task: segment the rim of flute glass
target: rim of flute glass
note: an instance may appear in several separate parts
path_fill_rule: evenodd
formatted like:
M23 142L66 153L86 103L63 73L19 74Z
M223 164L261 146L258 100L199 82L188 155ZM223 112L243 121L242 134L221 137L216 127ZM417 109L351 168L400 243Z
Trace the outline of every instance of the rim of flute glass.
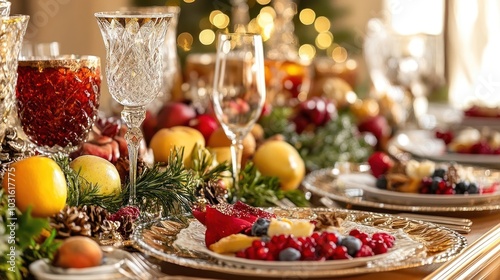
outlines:
M4 23L9 22L20 21L27 20L31 17L28 15L14 14L16 15L2 16L1 15L0 20Z
M93 16L100 18L119 18L117 17L124 18L149 18L153 17L170 18L174 17L174 14L171 12L158 12L136 9L129 9L131 10L114 11L100 12L96 12Z
M87 55L63 54L59 55L50 57L36 57L20 58L18 61L19 66L34 66L42 68L46 67L65 66L71 67L78 65L84 65L88 67L100 67L100 56Z

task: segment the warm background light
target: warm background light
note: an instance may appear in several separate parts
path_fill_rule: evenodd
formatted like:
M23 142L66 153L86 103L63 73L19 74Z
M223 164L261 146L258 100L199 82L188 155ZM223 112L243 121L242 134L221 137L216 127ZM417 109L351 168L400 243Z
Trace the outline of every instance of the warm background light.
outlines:
M193 41L193 39L192 35L186 32L182 32L184 33L179 34L177 38L177 43L180 48L185 51L189 51L191 49Z
M327 17L321 16L315 20L314 25L316 31L322 33L320 32L325 32L330 30L331 24L330 20Z
M299 14L299 19L301 23L305 25L309 25L313 24L316 18L316 14L313 9L305 8L307 9L303 9Z
M210 29L206 29L202 31L201 31L199 35L199 41L204 45L208 45L212 44L215 40L215 32Z

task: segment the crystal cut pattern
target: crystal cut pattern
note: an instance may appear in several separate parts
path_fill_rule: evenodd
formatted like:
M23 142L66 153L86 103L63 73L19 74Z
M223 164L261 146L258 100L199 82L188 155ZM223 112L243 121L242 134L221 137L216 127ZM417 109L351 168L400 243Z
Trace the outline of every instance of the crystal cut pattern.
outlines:
M107 51L106 59L107 63L106 71L109 89L111 94L116 101L125 106L144 106L151 102L157 95L161 89L162 74L160 70L162 69L162 53L159 51L162 47L170 17L159 16L157 17L140 17L131 15L127 18L120 15L112 16L99 16L98 13L97 19L104 41Z
M18 113L22 128L29 139L42 151L55 152L60 150L70 152L76 148L85 141L97 115L99 105L101 78L100 59L94 56L70 57L61 56L55 59L19 61L18 74L18 81L16 92Z
M14 125L15 121L15 114L11 114L14 107L15 101L14 93L17 80L17 76L18 56L29 19L29 16L21 16L4 17L0 18L0 118L0 139L3 139L6 128Z

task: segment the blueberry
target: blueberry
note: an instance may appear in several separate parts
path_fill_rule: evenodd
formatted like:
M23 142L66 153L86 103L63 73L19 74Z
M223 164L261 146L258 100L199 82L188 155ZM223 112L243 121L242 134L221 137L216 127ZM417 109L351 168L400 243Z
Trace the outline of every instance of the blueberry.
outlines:
M267 232L269 227L270 221L266 219L262 218L258 218L252 226L251 233L251 235L256 236L262 236L267 235Z
M435 194L439 188L439 184L444 180L440 177L432 177L432 182L430 188L430 192L431 194Z
M477 194L479 193L479 189L477 185L474 183L470 183L468 188L467 193L472 194Z
M432 177L441 177L439 178L444 179L446 172L446 170L441 168L437 168L439 169L435 169L434 174L433 172Z
M341 244L341 245L345 246L347 249L349 255L352 256L356 256L354 255L358 252L362 245L362 241L359 239L353 236L346 236L342 239Z
M455 185L455 193L458 194L463 194L468 191L469 187L469 184L463 181L459 182Z
M376 181L376 187L379 189L387 189L387 179L385 175L382 175L378 177Z
M279 256L279 260L282 261L295 261L300 259L301 257L301 252L294 248L289 247L280 251Z

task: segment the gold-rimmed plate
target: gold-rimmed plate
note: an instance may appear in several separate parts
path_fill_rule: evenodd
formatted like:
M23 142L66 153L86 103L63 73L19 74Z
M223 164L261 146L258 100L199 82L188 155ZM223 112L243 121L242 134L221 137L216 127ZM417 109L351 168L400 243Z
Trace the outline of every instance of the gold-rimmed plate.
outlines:
M352 267L326 269L308 270L293 269L285 270L270 266L264 267L257 267L244 263L233 263L199 250L177 246L175 243L180 232L187 227L193 220L182 217L174 217L164 218L139 225L133 235L136 248L144 253L170 263L192 268L236 275L259 277L302 277L306 278L329 277L337 277L376 272L388 271L419 266L447 261L461 252L467 245L466 239L455 231L433 224L385 214L341 209L307 208L277 209L279 208L270 209L279 217L307 219L315 219L319 217L323 219L338 219L364 227L391 232L403 235L420 245L412 249L413 254L403 254L387 255L387 257L369 261Z
M376 190L374 186L366 186L362 187L350 185L340 184L337 181L340 172L335 168L328 168L311 172L307 175L302 183L305 189L321 197L327 197L335 201L359 207L388 210L393 211L424 212L468 212L491 211L500 211L500 201L497 194L488 195L479 198L480 202L488 202L486 203L472 203L465 197L452 198L447 202L445 197L441 197L442 203L429 203L430 200L423 203L421 199L409 201L405 201L406 197L401 201L397 201L402 194L394 192L392 196L384 198L380 200L381 195L388 194L386 190L381 194L382 191ZM432 202L440 199L438 196ZM461 205L457 201L465 202ZM373 188L368 192L367 188ZM350 171L356 172L354 169Z

